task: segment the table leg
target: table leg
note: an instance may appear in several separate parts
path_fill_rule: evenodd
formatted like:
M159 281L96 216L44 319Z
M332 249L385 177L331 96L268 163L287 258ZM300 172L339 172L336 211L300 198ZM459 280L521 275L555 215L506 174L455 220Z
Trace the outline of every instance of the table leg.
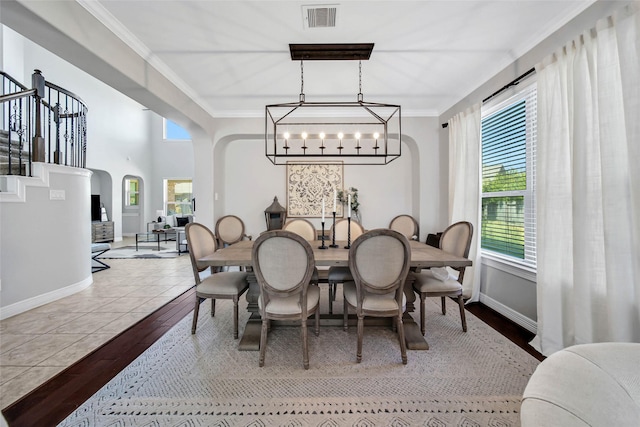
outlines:
M259 295L259 286L255 274L251 271L247 278L249 284L249 288L246 293L247 309L251 314L246 324L238 346L238 349L242 351L258 351L259 349L261 330L261 317L259 313L258 303Z
M410 272L405 282L404 291L406 298L406 307L403 320L405 335L405 340L408 350L428 350L429 346L428 343L421 332L420 327L409 313L415 311L415 307L414 303L416 300L416 296L412 286L414 279Z
M136 234L136 251L138 251L138 236L139 236L137 232Z
M157 241L157 246L159 252L160 250L160 233L156 233Z

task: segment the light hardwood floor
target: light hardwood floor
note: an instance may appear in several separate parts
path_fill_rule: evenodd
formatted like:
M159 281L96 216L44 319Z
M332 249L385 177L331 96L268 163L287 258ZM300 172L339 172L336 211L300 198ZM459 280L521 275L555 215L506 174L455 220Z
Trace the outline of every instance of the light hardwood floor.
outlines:
M105 261L113 268L93 273L94 283L83 291L10 318L0 321L0 408L4 408L48 380L92 351L127 329L157 309L192 287L194 282L188 253L178 257L167 259L110 259ZM120 242L112 243L112 248L135 244L135 239L127 237Z

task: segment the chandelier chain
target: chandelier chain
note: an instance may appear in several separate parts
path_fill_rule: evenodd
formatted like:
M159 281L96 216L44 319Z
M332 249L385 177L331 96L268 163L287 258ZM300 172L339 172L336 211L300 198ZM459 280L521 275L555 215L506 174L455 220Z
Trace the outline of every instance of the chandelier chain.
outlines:
M362 63L363 62L359 61L359 94L362 94Z
M300 61L301 77L301 94L304 94L304 73L303 60Z

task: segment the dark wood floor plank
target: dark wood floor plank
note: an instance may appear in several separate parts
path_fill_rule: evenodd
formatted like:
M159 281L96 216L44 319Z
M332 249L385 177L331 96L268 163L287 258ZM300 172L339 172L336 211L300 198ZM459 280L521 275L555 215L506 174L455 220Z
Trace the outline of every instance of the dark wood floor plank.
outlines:
M54 426L65 418L109 381L177 323L193 311L195 289L190 289L96 350L3 410L3 414L11 427L32 426ZM545 358L527 344L534 336L518 325L480 303L467 305L468 310L519 346L540 360Z

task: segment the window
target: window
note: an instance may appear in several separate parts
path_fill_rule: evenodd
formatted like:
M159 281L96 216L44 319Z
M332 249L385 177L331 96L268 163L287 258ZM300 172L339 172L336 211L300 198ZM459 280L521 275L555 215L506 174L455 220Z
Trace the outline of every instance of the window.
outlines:
M481 226L481 246L484 253L504 257L519 264L534 268L536 264L535 231L535 167L536 125L536 85L533 83L508 99L483 106L482 131L482 203Z
M193 207L192 202L193 196L191 179L164 179L165 197L165 206L167 215L189 215L193 214Z
M192 140L189 132L179 125L167 119L163 119L163 140L170 140L177 141Z
M131 206L131 207L139 205L139 183L138 179L131 178L127 178L125 181L125 206Z

